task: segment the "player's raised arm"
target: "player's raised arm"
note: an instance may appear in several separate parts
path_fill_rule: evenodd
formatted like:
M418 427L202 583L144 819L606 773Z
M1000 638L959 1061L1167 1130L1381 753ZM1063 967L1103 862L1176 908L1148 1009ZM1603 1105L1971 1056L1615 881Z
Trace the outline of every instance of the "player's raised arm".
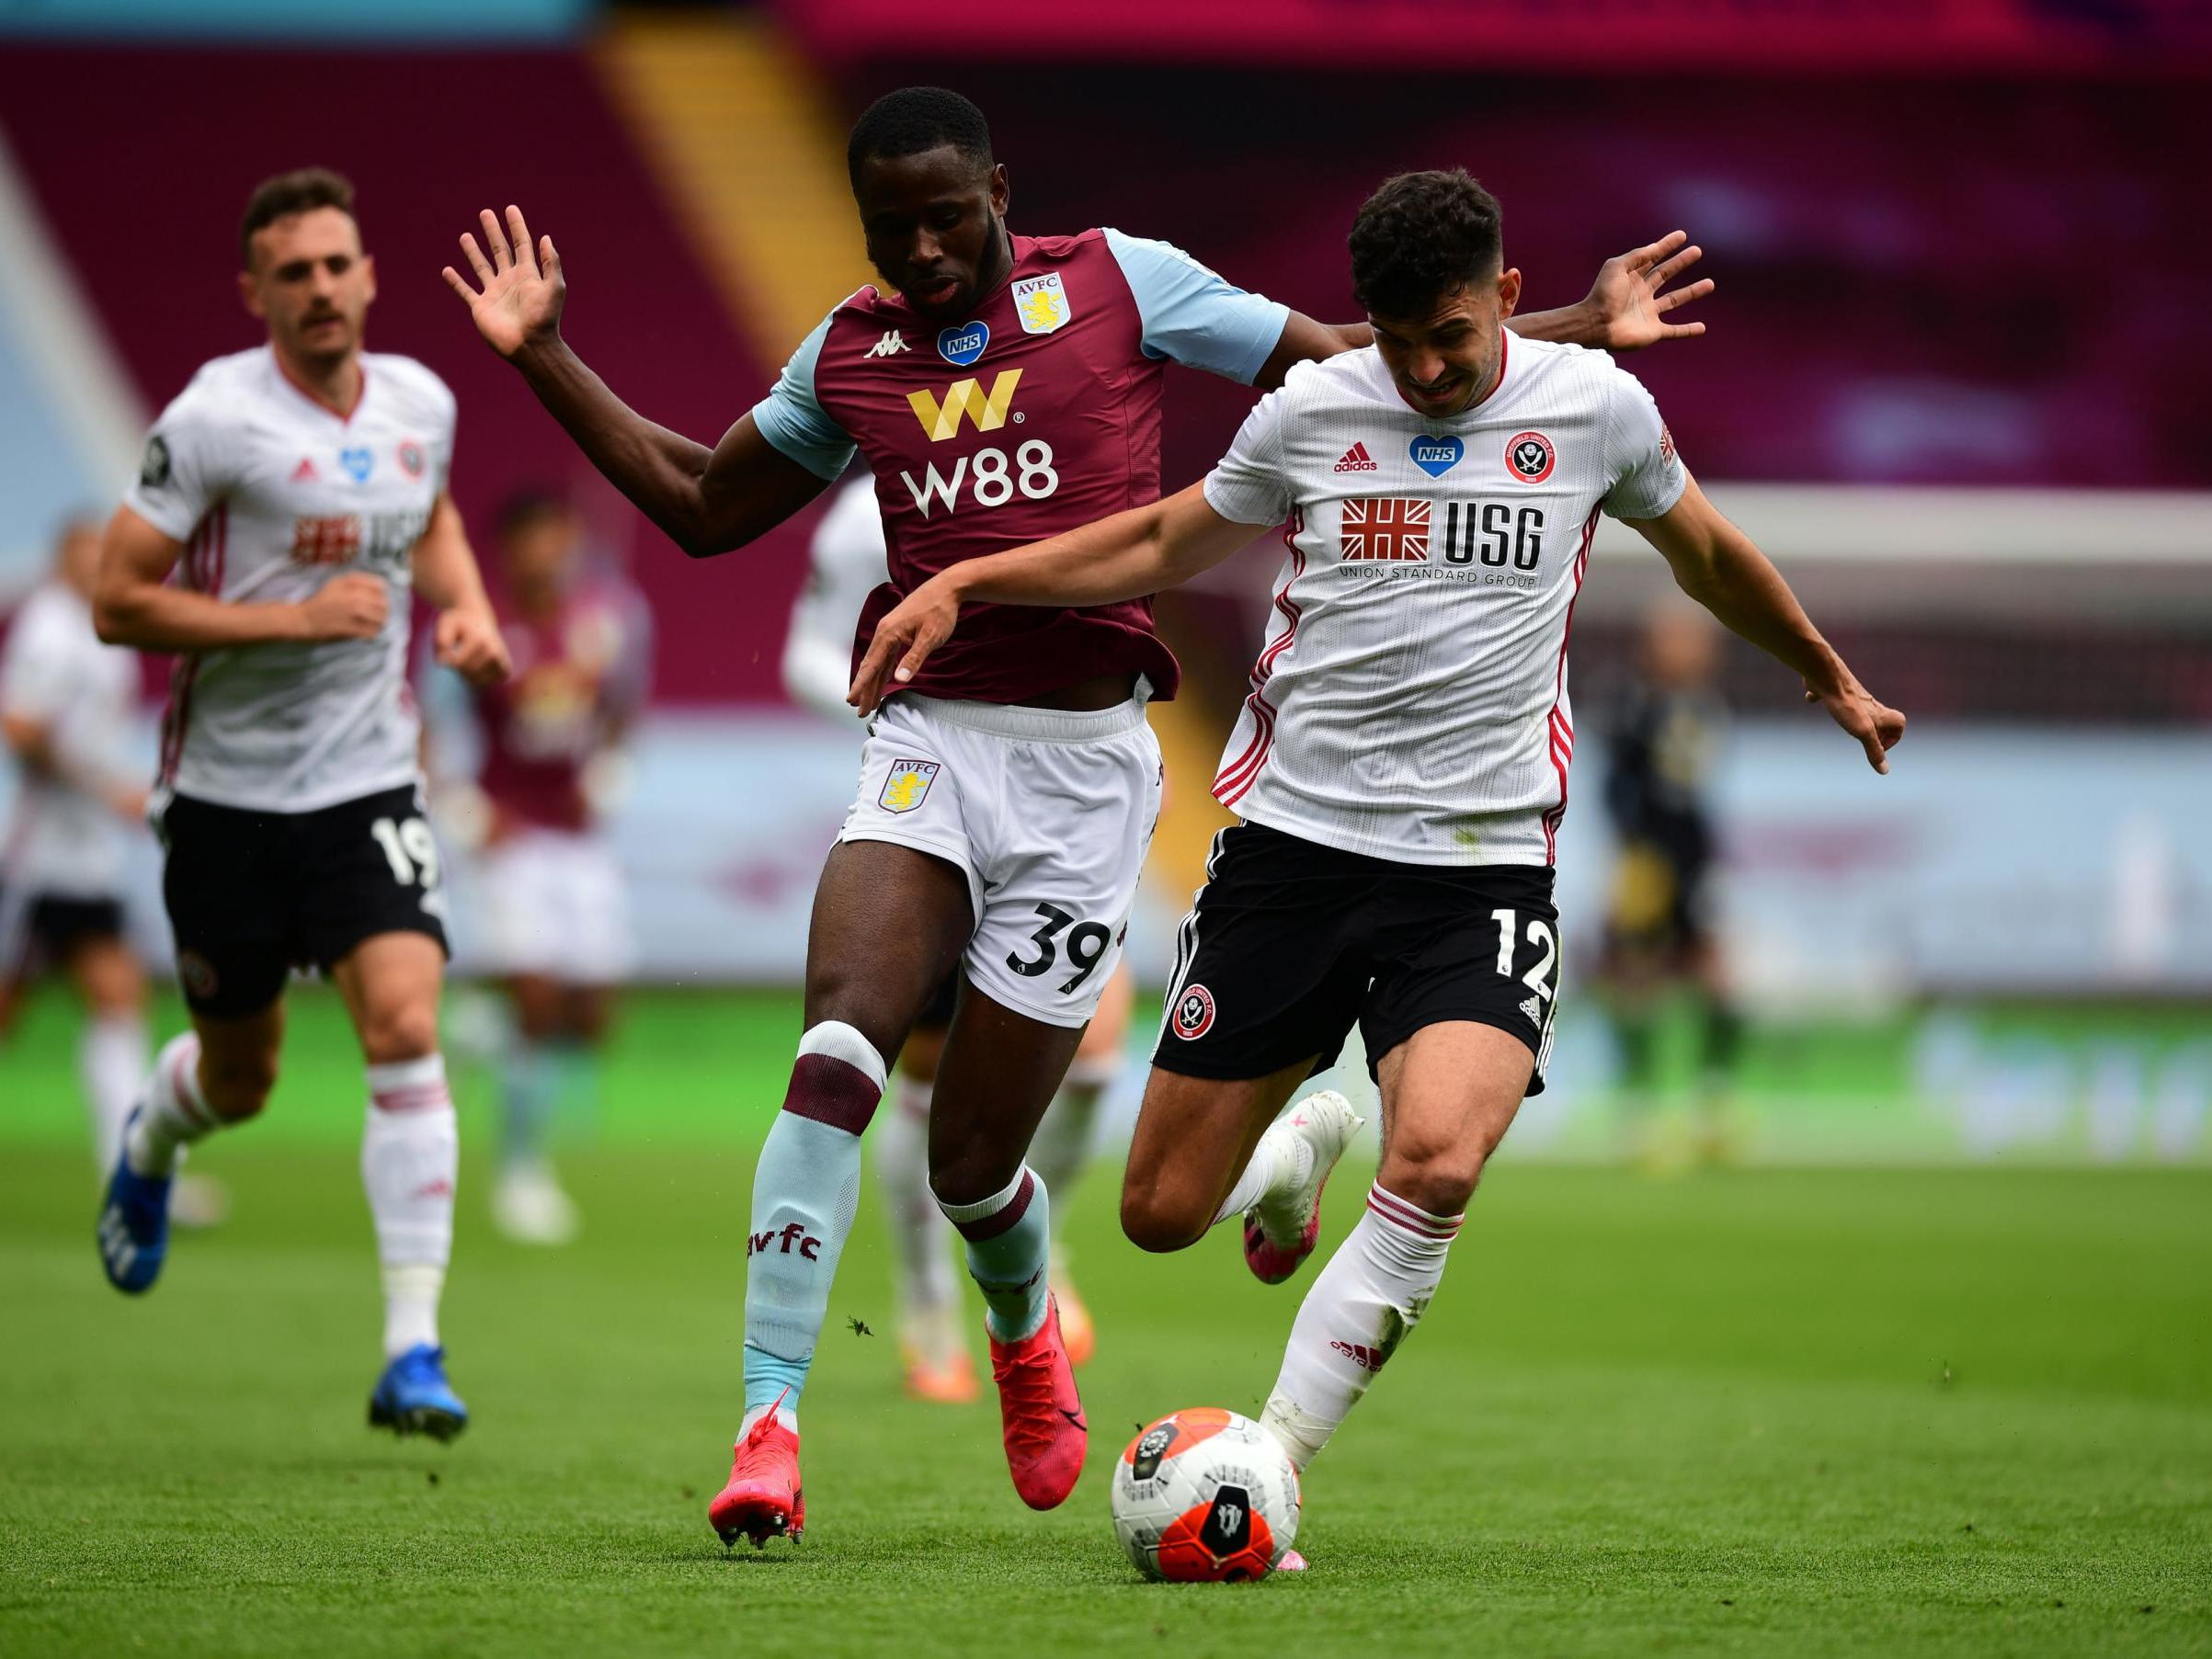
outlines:
M1144 597L1180 584L1247 545L1261 527L1226 518L1208 503L1203 481L1166 498L1025 547L961 562L925 583L879 621L847 699L867 715L882 702L887 671L896 682L910 681L925 661L954 631L961 604L968 600L1054 607L1092 607Z
M1692 479L1671 506L1656 519L1625 519L1663 555L1681 588L1729 629L1777 658L1803 676L1807 700L1819 702L1841 728L1861 742L1870 764L1881 774L1889 771L1886 752L1901 740L1907 722L1904 714L1879 702L1864 688L1807 617L1778 571L1749 538L1716 510Z
M256 602L222 599L167 583L185 548L128 506L119 507L106 533L93 604L96 631L104 642L154 652L196 652L275 642L318 642L372 637L382 629L389 606L388 585L382 578L356 571L332 576L314 597L300 602Z
M559 325L565 297L564 273L550 235L533 242L519 208L508 206L505 224L488 208L479 214L485 243L465 233L460 244L479 288L449 266L441 274L467 305L486 344L511 362L597 469L690 557L713 556L743 546L805 506L828 482L768 442L749 415L735 424L713 449L644 417L616 396L562 339Z
M1671 290L1667 286L1702 257L1702 248L1688 243L1687 232L1676 230L1664 237L1604 261L1586 298L1574 305L1511 315L1505 325L1521 336L1621 352L1636 350L1662 341L1703 335L1703 322L1670 323L1667 314L1712 292L1716 284L1708 278ZM1374 333L1366 322L1330 325L1294 311L1286 318L1281 339L1253 382L1264 390L1277 386L1297 362L1319 359L1372 344Z

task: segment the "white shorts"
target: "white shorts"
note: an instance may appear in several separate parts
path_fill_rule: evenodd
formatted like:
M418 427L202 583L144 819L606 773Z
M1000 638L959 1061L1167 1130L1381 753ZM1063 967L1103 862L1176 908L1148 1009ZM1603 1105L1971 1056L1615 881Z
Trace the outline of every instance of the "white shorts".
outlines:
M607 840L597 835L530 827L496 842L484 850L477 868L485 946L481 961L487 972L502 975L536 975L576 985L613 984L628 978L635 958L622 872Z
M900 695L873 719L862 755L859 790L838 840L881 840L935 855L962 869L976 922L963 960L969 982L994 1000L1045 1023L1074 1028L1089 1020L1119 960L1140 873L1160 806L1162 760L1140 699L1098 712L1075 712Z

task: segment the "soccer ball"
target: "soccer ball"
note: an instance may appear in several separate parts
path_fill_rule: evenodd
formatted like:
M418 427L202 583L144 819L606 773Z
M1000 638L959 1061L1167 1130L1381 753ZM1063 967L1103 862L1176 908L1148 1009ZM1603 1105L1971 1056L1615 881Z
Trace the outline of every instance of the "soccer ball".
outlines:
M1176 1412L1145 1427L1125 1449L1114 1469L1109 1497L1115 1531L1134 1564L1149 1578L1183 1582L1231 1582L1259 1579L1271 1571L1291 1550L1300 1517L1301 1496L1297 1473L1278 1441L1256 1422L1221 1408L1193 1408Z

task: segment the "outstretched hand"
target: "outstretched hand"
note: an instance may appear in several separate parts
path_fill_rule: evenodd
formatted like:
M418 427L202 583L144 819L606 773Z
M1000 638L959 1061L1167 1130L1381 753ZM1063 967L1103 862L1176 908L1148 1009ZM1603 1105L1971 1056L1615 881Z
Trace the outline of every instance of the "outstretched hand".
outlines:
M958 619L959 601L942 574L925 583L880 620L856 672L847 699L865 717L872 714L884 702L886 676L900 685L912 680L929 656L952 633Z
M1658 240L1605 261L1584 303L1597 317L1602 347L1614 351L1636 350L1665 340L1697 336L1705 331L1704 322L1669 323L1664 317L1678 308L1711 294L1716 283L1707 278L1670 291L1666 286L1702 257L1702 247L1688 244L1687 233L1679 229Z
M556 335L566 289L560 260L549 235L533 244L519 207L508 205L504 232L499 219L489 208L479 212L485 244L480 247L475 233L464 233L460 239L462 250L481 286L481 291L450 266L443 268L442 277L469 307L481 335L503 358L512 358L528 345Z
M1888 774L1887 751L1900 742L1908 723L1905 714L1879 702L1847 671L1839 685L1825 691L1806 681L1805 700L1820 704L1841 729L1860 742L1870 764L1878 774Z

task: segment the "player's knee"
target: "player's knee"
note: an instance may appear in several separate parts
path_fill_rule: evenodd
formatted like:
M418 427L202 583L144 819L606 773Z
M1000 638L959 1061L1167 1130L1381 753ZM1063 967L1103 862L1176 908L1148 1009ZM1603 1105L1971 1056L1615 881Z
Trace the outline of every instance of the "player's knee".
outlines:
M1453 1141L1394 1147L1377 1178L1380 1185L1415 1207L1434 1215L1454 1215L1464 1211L1475 1190L1496 1141L1485 1136L1469 1134Z
M237 1123L257 1115L263 1109L278 1078L278 1058L275 1052L220 1053L203 1051L199 1075L202 1095L214 1115L229 1123Z
M1190 1196L1156 1184L1125 1183L1122 1195L1121 1220L1125 1238L1141 1249L1153 1253L1169 1253L1188 1247L1203 1235L1212 1219L1211 1211Z
M390 1064L425 1057L438 1051L438 1033L435 1004L409 1003L369 1009L363 1017L359 1036L366 1062L372 1065Z

